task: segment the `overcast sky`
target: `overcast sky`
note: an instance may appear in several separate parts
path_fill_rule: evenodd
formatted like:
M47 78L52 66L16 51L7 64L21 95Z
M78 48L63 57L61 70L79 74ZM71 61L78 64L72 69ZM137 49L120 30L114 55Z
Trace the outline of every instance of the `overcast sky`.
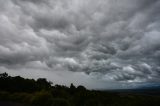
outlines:
M44 77L56 84L70 85L71 82L77 85L81 84L91 89L114 89L135 87L151 83L160 83L160 0L0 0L0 72L7 72L12 75L20 75L27 78L35 78Z

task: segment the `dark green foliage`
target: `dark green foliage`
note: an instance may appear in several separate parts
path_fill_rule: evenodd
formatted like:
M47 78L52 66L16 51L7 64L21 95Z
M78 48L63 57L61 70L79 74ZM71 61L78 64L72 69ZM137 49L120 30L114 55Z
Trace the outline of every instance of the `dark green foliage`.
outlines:
M138 94L130 93L132 94L122 93L117 93L101 91L91 91L86 89L85 87L81 86L76 87L72 84L68 87L59 85L51 86L51 82L48 82L45 78L41 78L37 80L29 79L25 79L19 76L14 77L8 76L7 72L2 74L0 74L0 101L6 101L19 103L26 104L34 106L160 106L160 96L155 96Z
M6 73L2 73L1 75L0 73L0 78L3 79L7 78L8 76L8 74Z
M36 81L32 79L25 79L19 76L13 77L8 76L8 74L4 73L2 74L0 74L0 90L12 92L32 92L39 91L43 89L50 89L51 87L51 83L49 82L45 79L41 78Z
M52 83L47 81L45 78L41 78L37 79L37 86L40 90L43 89L49 89L50 88Z
M80 85L80 86L77 87L77 91L85 91L87 89L85 87Z
M52 98L53 98L50 92L44 91L40 91L42 92L36 92L33 96L31 102L31 103L37 106L51 106L52 102Z
M71 106L69 102L70 101L68 101L65 99L59 98L55 98L57 99L53 99L52 104L51 106Z

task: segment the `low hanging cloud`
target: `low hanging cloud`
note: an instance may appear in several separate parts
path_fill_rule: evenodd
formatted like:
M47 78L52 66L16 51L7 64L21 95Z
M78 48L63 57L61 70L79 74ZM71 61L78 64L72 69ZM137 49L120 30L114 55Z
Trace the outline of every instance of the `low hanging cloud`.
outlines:
M6 0L8 1L0 0L0 68L1 73L3 69L10 73L14 73L13 70L17 70L17 74L21 73L22 76L26 73L36 73L32 75L35 77L37 70L42 76L45 71L47 77L51 79L52 75L56 78L50 80L56 81L55 82L67 84L72 82L85 85L89 88L96 88L96 81L101 82L99 89L100 88L117 88L121 85L126 87L129 82L133 87L138 83L146 83L159 82L160 68L160 60L159 62L160 54L160 17L159 13L160 7L160 0L97 0L46 0ZM110 84L112 82L116 83L112 87L106 86L105 82ZM55 73L55 75L49 74L46 73ZM78 81L74 82L76 77ZM64 80L66 79L70 80L68 82ZM62 76L58 76L61 72ZM59 77L65 77L60 79Z

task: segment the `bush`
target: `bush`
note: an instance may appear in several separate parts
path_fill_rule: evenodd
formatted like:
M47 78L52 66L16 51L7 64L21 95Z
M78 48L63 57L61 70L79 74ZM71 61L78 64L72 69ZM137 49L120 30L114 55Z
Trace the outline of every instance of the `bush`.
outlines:
M10 95L9 94L8 92L0 92L0 100L8 100Z
M28 103L29 104L31 100L32 95L28 93L12 93L14 94L10 95L10 100L12 101L24 103Z
M53 99L52 101L52 105L50 106L70 106L70 104L66 99L56 98L58 99Z
M35 93L33 97L31 102L33 102L31 103L37 106L51 106L52 102L52 98L53 98L51 94L52 93L50 93L46 91L43 91Z

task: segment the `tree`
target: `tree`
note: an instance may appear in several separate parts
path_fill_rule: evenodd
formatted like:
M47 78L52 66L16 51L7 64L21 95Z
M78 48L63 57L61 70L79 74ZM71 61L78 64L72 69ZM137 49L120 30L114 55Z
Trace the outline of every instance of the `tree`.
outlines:
M76 89L76 87L72 84L74 83L71 83L70 88L70 93L73 94L74 94L74 93Z
M8 76L8 75L5 71L5 73L0 74L0 78L7 78Z
M44 78L39 78L37 81L38 87L41 89L47 89L51 87L51 82L49 82Z
M71 89L76 89L76 87L72 84L74 83L71 83L70 88Z
M83 91L87 89L85 87L80 85L80 86L77 87L78 92L79 91Z

